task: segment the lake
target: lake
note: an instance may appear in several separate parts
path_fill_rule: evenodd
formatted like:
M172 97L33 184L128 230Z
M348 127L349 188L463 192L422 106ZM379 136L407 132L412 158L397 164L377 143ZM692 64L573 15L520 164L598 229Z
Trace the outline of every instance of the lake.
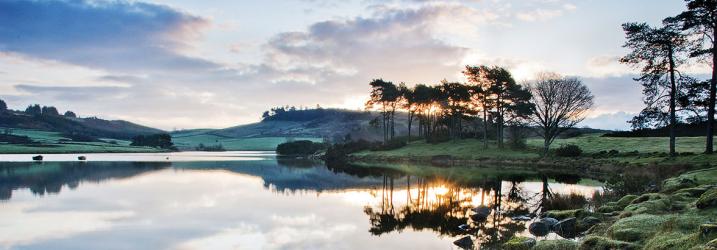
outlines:
M19 249L459 249L452 242L469 234L481 248L493 248L514 235L530 235L527 231L528 221L513 220L515 216L539 212L541 198L548 193L577 193L588 197L601 188L598 182L572 177L550 177L537 174L505 175L490 174L478 181L459 183L450 179L431 176L413 176L394 170L375 168L330 168L317 161L278 159L272 152L184 152L159 154L83 154L89 161L79 162L76 155L45 155L44 162L30 162L31 155L0 155L0 248ZM491 215L484 221L475 222L470 219L470 209L481 205L492 207ZM559 238L555 233L537 239ZM467 223L471 229L463 230L458 227Z

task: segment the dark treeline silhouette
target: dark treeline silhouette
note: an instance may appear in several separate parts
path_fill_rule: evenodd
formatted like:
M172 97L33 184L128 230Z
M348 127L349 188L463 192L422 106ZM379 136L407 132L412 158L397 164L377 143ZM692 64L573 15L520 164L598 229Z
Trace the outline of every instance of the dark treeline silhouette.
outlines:
M526 130L530 128L540 128L536 132L545 138L544 151L547 152L550 145L559 135L576 125L584 118L586 112L592 105L593 96L579 79L560 76L556 74L545 74L539 80L523 85L516 83L509 71L501 67L493 66L467 66L463 72L467 79L468 83L442 81L436 85L418 84L409 88L404 82L397 85L390 81L375 79L369 83L371 87L370 98L366 105L367 110L376 110L380 115L371 123L375 126L382 128L384 144L392 144L396 140L395 121L397 112L402 111L408 115L408 137L401 140L408 141L412 139L413 119L417 122L417 136L429 142L441 142L461 138L482 138L486 149L489 139L494 139L498 148L504 148L504 140L508 137L505 132L508 127L510 146L516 148L525 147Z
M297 140L299 141L294 141L282 143L277 146L276 151L277 154L287 156L302 156L311 155L315 153L320 150L327 148L327 146L325 143L315 142L307 140Z
M29 188L33 194L39 195L59 193L64 186L74 189L78 187L82 182L100 182L112 179L120 179L135 176L142 173L154 171L169 167L171 163L158 162L154 163L148 162L47 162L43 163L21 162L6 162L0 164L0 200L6 200L11 199L13 190L17 190L23 188Z
M285 106L283 107L276 107L264 112L262 115L262 121L295 121L297 122L312 121L320 119L338 116L346 116L358 118L365 116L365 112L347 110L343 109L325 108L318 106L315 108L297 108L293 106Z
M623 27L627 40L624 46L632 51L619 61L640 68L641 74L635 80L640 82L643 87L644 100L646 107L630 121L637 137L644 134L662 134L665 130L670 138L669 143L670 154L675 155L675 137L679 135L677 130L680 123L697 124L704 124L703 133L706 137L705 153L712 154L713 148L715 96L717 78L717 50L715 46L717 34L717 0L686 0L687 9L676 16L665 18L660 26L654 27L644 23L624 23ZM700 80L686 74L685 67L695 63L710 62L712 69L712 79ZM628 135L625 133L619 133L615 135ZM653 132L648 129L659 129Z
M173 144L171 135L164 133L160 134L146 135L139 135L132 138L131 146L145 146L166 149L176 150Z

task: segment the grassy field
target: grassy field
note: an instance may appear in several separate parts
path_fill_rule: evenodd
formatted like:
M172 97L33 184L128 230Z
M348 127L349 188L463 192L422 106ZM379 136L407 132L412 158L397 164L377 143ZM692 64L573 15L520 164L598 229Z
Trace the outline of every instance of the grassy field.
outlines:
M40 144L6 144L0 143L0 153L10 154L21 153L123 153L156 152L162 152L162 150L148 147L139 147L129 146L130 141L111 139L102 139L102 142L72 142L67 138L63 137L61 133L45 131L21 129L12 129L12 134L15 135L27 136ZM111 141L115 143L108 143Z
M550 148L556 148L562 145L573 144L579 146L584 152L593 153L602 151L617 150L622 152L637 151L641 153L656 152L669 152L668 144L669 142L669 137L652 137L632 138L610 137L600 137L600 134L589 134L578 137L565 139L557 139ZM704 152L705 141L705 137L678 137L676 140L676 148L677 152L683 152L700 153ZM530 138L527 143L532 148L540 148L543 143L542 139L536 138Z
M436 144L430 144L423 141L416 141L412 142L407 146L399 149L386 151L364 151L353 154L359 156L397 157L422 157L438 155L450 155L457 158L466 159L493 158L509 158L513 159L520 158L535 158L540 156L536 151L528 150L522 151L518 151L506 149L499 149L491 142L488 149L483 148L483 144L480 140L468 139L454 141Z
M554 149L562 145L573 144L579 146L584 152L584 157L590 157L595 153L603 151L617 150L620 154L604 158L604 160L625 163L648 164L678 164L711 165L717 164L717 154L709 155L702 154L704 146L704 137L682 137L677 139L677 151L681 153L689 153L673 158L667 157L668 147L668 138L658 138L654 137L642 138L626 138L602 137L598 134L590 134L567 139L557 139L550 148ZM437 155L450 155L455 158L472 160L489 158L494 159L538 159L540 155L542 140L537 138L528 139L528 148L524 150L497 149L494 142L489 142L489 149L484 149L482 141L474 139L466 139L436 144L429 144L423 141L412 142L407 146L399 149L387 151L366 151L355 153L356 157L397 158L410 158L429 157Z
M266 150L271 151L275 150L277 145L287 141L290 138L284 137L268 137L246 138L235 138L225 137L203 133L202 131L190 131L188 132L172 133L172 140L177 147L183 150L191 150L197 147L201 143L206 146L221 145L227 150L245 150L249 151L258 150ZM319 142L323 139L319 138L291 138L294 140L309 140Z

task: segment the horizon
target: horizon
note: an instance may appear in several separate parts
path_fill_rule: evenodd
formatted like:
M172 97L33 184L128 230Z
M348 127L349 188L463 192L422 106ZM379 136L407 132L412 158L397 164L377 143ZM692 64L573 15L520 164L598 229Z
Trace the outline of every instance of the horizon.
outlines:
M530 81L538 72L549 71L581 78L594 93L596 105L581 126L602 129L629 129L628 120L642 109L641 86L633 80L637 71L616 61L628 51L621 47L625 39L620 23L645 21L654 24L685 9L682 1L565 1L561 0L503 1L352 1L339 3L324 1L283 1L258 3L173 1L5 1L0 4L0 29L7 30L0 35L0 97L14 110L36 103L73 111L79 115L124 120L169 131L173 129L222 128L261 121L261 112L275 106L320 106L328 108L362 109L368 94L370 80L380 78L395 82L437 84L440 80L465 81L460 72L465 65L494 64L508 68L519 82ZM709 67L694 64L690 72L699 75L709 73Z

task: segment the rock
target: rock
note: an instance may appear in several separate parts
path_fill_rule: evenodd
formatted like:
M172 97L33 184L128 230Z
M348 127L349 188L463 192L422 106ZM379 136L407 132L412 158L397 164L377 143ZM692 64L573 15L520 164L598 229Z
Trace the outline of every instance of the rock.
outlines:
M550 210L543 213L543 217L548 217L555 218L559 220L565 219L573 217L580 217L580 215L584 214L587 212L583 209L576 209L572 210Z
M560 239L556 240L544 240L538 241L536 245L532 250L570 250L577 249L578 247L578 242L571 240Z
M580 232L586 231L595 225L599 224L601 221L601 220L595 217L591 216L586 216L588 217L585 217L578 223L577 230Z
M470 228L470 226L466 224L461 224L463 225L459 225L458 228L463 231L468 231Z
M622 241L614 240L605 237L597 236L589 236L582 240L579 249L611 249L632 250L641 249L641 246L636 244Z
M576 224L577 220L573 216L573 218L564 219L553 226L553 229L555 233L564 238L573 238L577 235L576 228Z
M700 209L704 209L708 208L713 207L717 204L717 188L714 188L707 191L700 196L696 203L696 207Z
M41 155L36 155L38 156L34 156L33 155L32 160L37 161L41 161L43 160L43 156Z
M78 156L78 160L83 161L87 160L86 159L86 157L84 156Z
M527 221L532 220L532 218L528 216L524 215L519 215L521 216L517 216L511 217L511 220L516 221Z
M597 210L597 212L604 213L611 213L616 211L623 210L617 206L604 205L604 206L599 207Z
M529 231L532 235L540 237L543 236L547 235L550 231L550 226L544 222L540 221L532 222L529 226Z
M492 211L490 207L484 206L480 206L472 209L472 211L476 214L471 215L471 219L475 221L480 222L485 221Z
M716 237L715 236L717 233L717 224L713 223L704 223L706 224L701 224L699 228L701 236L707 239L711 239Z
M470 236L466 236L453 242L453 244L463 249L473 249L473 245L474 245L473 241Z
M717 239L713 239L715 240L712 240L707 243L706 242L705 249L708 250L717 250Z
M628 205L633 201L639 197L636 195L626 195L617 201L617 206L621 208L619 209L622 209Z
M520 236L515 236L512 238L507 242L503 244L503 248L501 249L512 250L526 250L530 249L536 245L536 240L533 238L526 237Z
M554 226L554 225L559 222L558 220L554 218L546 217L547 218L542 218L540 221L546 224L549 228L551 231Z

